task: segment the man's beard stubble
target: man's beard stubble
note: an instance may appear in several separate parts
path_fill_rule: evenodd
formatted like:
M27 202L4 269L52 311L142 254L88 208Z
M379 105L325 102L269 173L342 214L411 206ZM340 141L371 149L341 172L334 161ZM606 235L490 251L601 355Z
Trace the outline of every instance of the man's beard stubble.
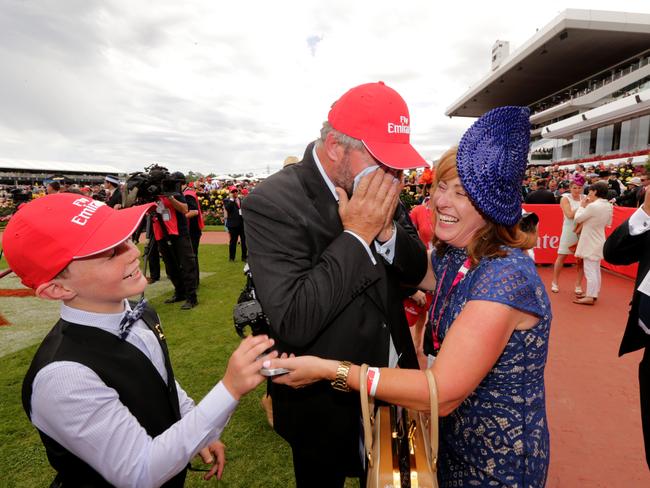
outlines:
M344 189L350 199L352 196L354 184L354 179L355 175L352 174L348 149L346 149L344 155L333 179L334 186Z

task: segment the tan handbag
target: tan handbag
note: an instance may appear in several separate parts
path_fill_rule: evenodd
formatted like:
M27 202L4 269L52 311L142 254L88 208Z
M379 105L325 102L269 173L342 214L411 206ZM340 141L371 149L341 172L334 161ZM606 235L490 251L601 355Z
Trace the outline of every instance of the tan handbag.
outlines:
M401 488L405 487L418 488L437 488L438 422L438 411L437 390L434 377L430 370L425 371L429 387L430 405L430 415L425 413L390 405L375 408L374 399L368 396L366 378L368 365L364 364L360 369L360 393L364 432L364 439L367 464L367 488Z

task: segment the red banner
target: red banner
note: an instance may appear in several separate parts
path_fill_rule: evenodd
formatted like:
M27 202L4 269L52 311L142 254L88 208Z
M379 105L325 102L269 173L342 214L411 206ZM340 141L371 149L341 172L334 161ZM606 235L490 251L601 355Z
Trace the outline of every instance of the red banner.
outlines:
M533 212L539 216L538 235L537 245L534 250L536 263L554 263L557 256L557 249L559 245L563 222L563 213L559 204L555 205L527 204L524 207L526 211ZM628 219L636 210L635 208L619 207L614 207L612 226L604 229L607 236L622 223ZM603 260L600 265L616 272L630 277L635 278L637 273L638 264L626 266L618 266L610 264ZM574 257L568 256L565 262L570 263L575 262Z

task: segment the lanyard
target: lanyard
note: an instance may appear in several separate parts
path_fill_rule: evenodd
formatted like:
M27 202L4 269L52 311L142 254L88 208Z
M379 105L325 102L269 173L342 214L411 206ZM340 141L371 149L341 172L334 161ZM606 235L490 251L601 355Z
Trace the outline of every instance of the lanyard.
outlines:
M471 259L468 257L464 262L453 281L451 286L447 292L442 303L441 309L436 320L433 324L432 331L432 335L435 352L440 349L440 343L438 333L441 319L448 303L449 296L453 290L462 280L465 277L471 266ZM434 301L431 310L431 314L434 313L438 299L446 274L449 265L447 265L440 280Z

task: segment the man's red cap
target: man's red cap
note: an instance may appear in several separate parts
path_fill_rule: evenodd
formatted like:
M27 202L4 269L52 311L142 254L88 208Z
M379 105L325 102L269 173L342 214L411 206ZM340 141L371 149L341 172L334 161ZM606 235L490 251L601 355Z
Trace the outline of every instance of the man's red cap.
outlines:
M360 85L349 90L332 106L328 116L328 121L334 129L346 135L362 141L370 154L385 165L395 169L407 169L430 166L410 144L410 120L408 108L405 102L397 92L381 82Z
M234 186L230 186L229 189L230 192L237 192L239 191L237 187L233 185Z
M23 206L11 218L3 234L3 249L10 268L20 277L23 284L33 289L57 276L72 260L92 256L112 248L127 240L137 229L145 213L157 204L151 203L119 210L115 210L101 202L82 195L70 193L60 193L41 197Z

